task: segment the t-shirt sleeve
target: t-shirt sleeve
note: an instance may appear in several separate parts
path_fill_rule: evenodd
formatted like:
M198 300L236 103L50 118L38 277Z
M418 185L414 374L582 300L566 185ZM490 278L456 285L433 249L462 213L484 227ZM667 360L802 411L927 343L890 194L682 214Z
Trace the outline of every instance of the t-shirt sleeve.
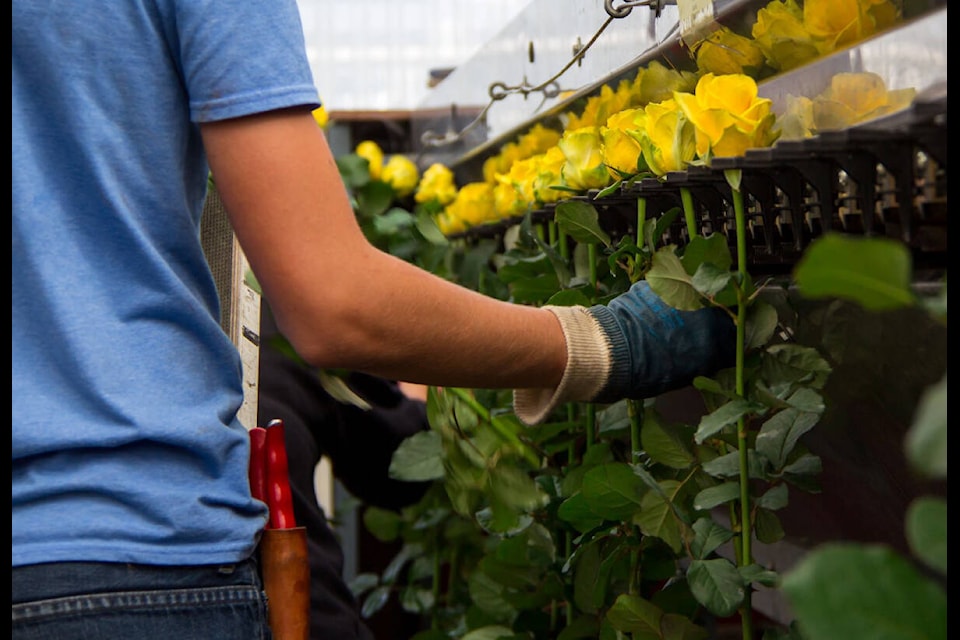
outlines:
M318 107L320 102L307 57L301 19L295 0L177 0L176 5L177 39L174 45L178 48L189 99L191 121L210 122L295 106Z

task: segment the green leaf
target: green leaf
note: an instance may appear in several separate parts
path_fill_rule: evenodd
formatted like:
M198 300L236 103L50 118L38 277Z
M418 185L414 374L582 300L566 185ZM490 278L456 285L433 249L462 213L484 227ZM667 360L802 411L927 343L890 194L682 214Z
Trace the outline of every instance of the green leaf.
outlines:
M724 428L735 424L742 418L752 413L761 414L767 409L762 405L739 397L724 404L714 411L702 417L695 435L695 441L700 444Z
M755 503L757 507L773 511L781 509L787 506L788 502L788 487L783 484L779 484L772 487L758 498Z
M381 586L374 589L363 601L361 608L361 615L367 619L371 617L385 606L389 599L391 590L389 586Z
M346 404L355 406L365 410L371 409L371 405L353 391L343 379L337 374L323 370L317 370L317 374L320 384L327 393L339 402Z
M927 565L947 576L947 504L945 499L930 497L922 497L913 501L908 508L906 515L906 536L912 552Z
M562 520L569 523L579 531L584 532L589 531L603 524L604 518L599 514L593 510L589 503L580 492L576 492L564 501L558 509L557 515Z
M444 477L444 456L441 436L438 432L430 430L419 432L403 440L393 455L389 468L389 474L391 478L408 481L422 481L437 480Z
M860 545L849 543L828 543L811 552L783 577L781 587L807 640L834 640L838 638L869 638L873 640L945 640L947 636L947 600L945 590L934 582L922 576L912 564L888 547L877 545Z
M435 605L435 599L432 590L426 588L414 586L407 586L401 589L399 598L402 609L406 612L421 615L427 614Z
M435 217L425 211L418 211L416 218L416 226L421 235L434 246L449 246L449 240L440 230L435 221Z
M773 345L769 346L766 350L766 355L763 359L761 375L772 386L777 383L803 383L813 388L822 388L833 369L815 348L790 343Z
M681 483L671 480L665 480L660 482L661 491L648 491L643 498L640 512L635 514L632 522L637 525L645 535L657 537L666 542L675 553L679 553L682 548L681 529L673 508L670 498L682 487Z
M354 189L362 186L370 181L369 164L368 160L354 153L340 155L336 157L335 162L338 168L340 174L346 186L350 189Z
M809 298L835 297L856 302L868 310L879 311L899 308L919 304L911 288L912 265L909 250L904 243L890 238L857 236L837 233L828 233L811 243L794 269L794 279L800 293Z
M764 346L770 341L777 327L778 321L777 309L765 301L757 300L747 310L747 322L745 328L745 348L749 350Z
M652 258L652 265L645 277L651 288L666 304L681 310L696 310L703 307L703 302L701 296L693 286L691 277L686 271L675 253L675 247L669 246L657 251Z
M470 631L461 637L461 640L497 640L514 638L515 634L511 628L497 625L492 625Z
M733 532L719 524L709 517L701 517L694 522L692 528L695 533L695 537L691 545L691 549L696 559L704 559L711 553L729 540L734 536Z
M907 458L913 469L928 477L939 478L946 478L947 474L947 376L945 372L943 378L938 382L925 390L921 397L911 426L907 434L905 444Z
M509 622L515 617L517 612L506 597L506 588L481 571L475 571L469 574L468 584L469 593L472 603L495 619L500 621Z
M755 513L754 524L754 533L759 541L765 544L773 544L782 539L785 535L783 528L778 516L772 511L762 508L758 508Z
M687 572L687 579L690 585L691 592L697 600L713 614L720 617L726 617L734 614L743 601L745 594L745 589L743 579L736 567L728 560L724 558L705 560L692 560ZM836 636L840 637L857 637L855 636Z
M389 542L395 540L399 534L402 523L401 515L397 512L371 505L364 510L363 517L363 523L366 528L374 537L383 542Z
M584 499L590 504L593 511L606 519L615 520L628 520L632 514L639 509L646 488L641 479L637 477L629 465L622 463L608 463L593 468L585 474L581 489Z
M799 410L795 408L790 408L777 413L763 423L757 437L755 445L756 450L771 462L775 470L780 471L788 459L801 437L815 426L820 419L820 415Z
M755 563L738 568L745 585L754 584L760 584L767 587L774 588L779 586L779 575L774 571L768 569Z
M713 271L729 273L732 263L732 258L726 237L719 233L712 233L707 236L696 236L689 241L685 247L681 260L688 274L694 275L699 271L701 266L711 265Z
M372 573L362 573L357 575L351 580L350 580L348 585L353 595L358 598L371 589L375 587L379 584L379 576Z
M575 571L573 583L574 589L574 595L573 600L579 609L588 613L596 613L603 604L602 598L597 597L603 595L602 590L598 590L601 560L599 546L595 541L582 549L575 565Z
M702 463L702 470L709 475L716 478L727 478L738 477L740 472L740 455L738 451L731 452ZM749 478L761 479L764 477L763 468L765 458L757 455L755 451L747 451L748 473Z
M357 213L362 218L371 219L384 213L394 201L395 194L392 187L387 183L377 180L373 180L357 188L355 192Z
M601 228L598 222L598 214L596 208L591 204L578 200L567 200L558 204L555 211L555 220L560 230L581 244L602 244L606 246L611 246L610 236Z
M660 623L663 616L663 611L651 602L639 596L624 593L619 595L614 603L607 612L607 618L618 631L625 633L652 633L659 636L660 630Z
M653 412L647 412L641 431L641 441L642 447L654 461L675 469L685 469L690 467L695 458L682 439L678 430L663 424Z
M724 176L727 182L734 191L740 191L740 186L742 179L742 169L726 169L724 172Z
M702 510L708 510L719 505L739 499L740 495L739 482L727 482L720 485L709 487L699 492L696 496L693 502L694 509Z

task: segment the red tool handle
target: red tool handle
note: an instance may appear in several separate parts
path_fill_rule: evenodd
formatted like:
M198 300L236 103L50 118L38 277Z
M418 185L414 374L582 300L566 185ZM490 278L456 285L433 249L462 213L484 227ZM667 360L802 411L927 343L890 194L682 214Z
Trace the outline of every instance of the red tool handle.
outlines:
M266 503L267 499L266 460L266 430L262 427L256 427L249 430L250 443L251 447L248 471L252 496L256 499Z
M284 425L282 420L276 419L270 421L266 427L265 449L266 469L266 503L269 508L269 521L268 528L279 529L291 529L296 527L292 496L289 481L289 475L285 441Z

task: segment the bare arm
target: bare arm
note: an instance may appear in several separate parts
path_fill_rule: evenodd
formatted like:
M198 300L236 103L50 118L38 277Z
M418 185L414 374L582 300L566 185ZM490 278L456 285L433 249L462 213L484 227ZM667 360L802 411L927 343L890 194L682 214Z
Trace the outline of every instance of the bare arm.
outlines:
M565 338L556 317L547 310L503 302L454 284L370 246L359 227L325 137L307 109L276 112L203 125L202 132L212 172L238 238L272 308L280 328L304 359L321 368L346 368L391 378L433 385L498 388L546 388L558 386L566 364Z

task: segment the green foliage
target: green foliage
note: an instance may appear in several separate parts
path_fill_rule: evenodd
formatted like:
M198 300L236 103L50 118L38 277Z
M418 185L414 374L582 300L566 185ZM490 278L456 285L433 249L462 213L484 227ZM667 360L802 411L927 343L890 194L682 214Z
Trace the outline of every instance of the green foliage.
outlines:
M646 216L646 203L638 202L637 237L614 236L604 228L594 203L577 197L557 204L553 220L535 224L529 215L500 237L447 241L436 228L427 209L403 210L349 157L341 165L365 231L375 244L453 281L497 298L525 304L601 305L643 277L668 304L684 310L716 305L738 321L740 366L694 382L707 409L696 424L674 423L659 413L654 402L623 401L603 407L575 404L560 408L542 424L525 428L512 413L510 392L431 388L428 400L429 431L409 438L396 452L389 471L394 478L434 483L422 501L398 514L368 507L363 522L379 539L403 542L402 550L383 574L359 576L352 586L370 616L394 596L429 625L414 640L520 638L537 640L614 639L701 640L711 619L740 615L744 638L752 638L751 596L757 588L780 589L793 607L797 620L782 628L765 629L763 640L817 640L821 638L945 638L946 604L943 588L887 548L844 544L813 550L784 577L752 559L751 541L774 544L787 535L778 516L795 491L818 492L822 460L801 443L828 410L822 392L834 369L820 350L793 342L781 329L781 310L766 301L744 268L735 269L727 238L719 234L689 237L683 246L664 241L683 210L675 207ZM851 300L874 314L916 305L946 323L946 295L921 299L912 292L909 252L895 241L828 234L809 245L792 276L803 296ZM946 372L923 398L904 446L905 456L919 475L946 478ZM933 498L918 500L908 512L904 531L919 564L946 577L946 501ZM733 172L729 186L739 195L739 172ZM598 199L618 193L608 188Z

